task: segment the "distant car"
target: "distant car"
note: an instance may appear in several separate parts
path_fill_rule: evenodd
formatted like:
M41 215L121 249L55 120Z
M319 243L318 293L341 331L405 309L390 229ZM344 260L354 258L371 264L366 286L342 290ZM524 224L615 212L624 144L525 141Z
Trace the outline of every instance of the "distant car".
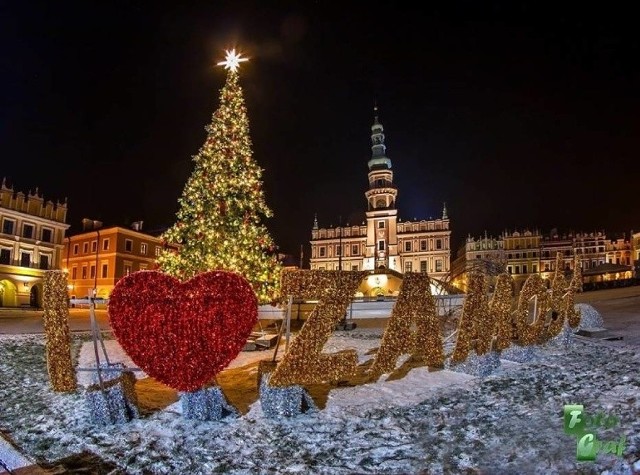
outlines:
M88 308L91 303L90 296L86 296L82 298L73 298L69 299L69 306L72 308ZM108 299L97 297L93 299L95 306L103 306L108 304Z

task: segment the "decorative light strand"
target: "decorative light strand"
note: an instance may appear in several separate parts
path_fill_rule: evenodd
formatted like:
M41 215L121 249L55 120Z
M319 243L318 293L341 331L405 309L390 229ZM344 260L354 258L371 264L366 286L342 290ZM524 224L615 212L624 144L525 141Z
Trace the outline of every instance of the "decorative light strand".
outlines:
M444 363L444 350L436 310L435 302L430 290L431 279L425 274L421 273L405 273L402 282L399 294L384 332L381 343L369 373L374 377L393 371L400 356L404 354L411 354L415 360L420 361L429 366L442 367Z
M44 276L43 289L43 305L44 309L43 320L45 334L47 367L51 385L54 391L63 392L71 392L76 390L77 383L75 372L71 358L71 348L69 324L67 275L64 271L46 271Z
M516 335L515 331L516 329L512 319L513 281L512 277L508 273L504 273L497 276L494 293L489 304L489 309L495 320L495 325L496 337L494 343L494 349L498 351L504 350L510 347L512 341Z
M111 326L118 341L133 361L149 375L168 386L180 391L192 391L201 389L208 383L237 356L244 346L257 320L257 300L249 283L241 275L226 271L214 271L202 273L183 283L159 271L138 271L119 280L111 295L108 308Z
M285 354L269 378L269 385L275 387L311 384L326 382L336 382L355 374L358 358L355 350L347 350L329 354L323 354L322 349L335 327L346 314L349 303L366 274L365 272L348 271L292 270L283 272L282 287L282 295L292 295L297 298L315 299L319 301Z
M490 313L484 275L481 271L473 271L469 278L469 289L463 305L462 315L459 323L455 347L451 359L453 363L460 363L467 359L470 350L474 349L477 355L481 355L490 351L494 327L494 321ZM472 343L475 341L475 349Z
M177 246L179 250L164 249L157 261L160 269L183 281L205 271L226 270L241 274L249 281L260 303L272 303L278 298L281 266L277 258L277 249L267 229L261 222L262 218L272 217L272 213L265 201L262 185L262 170L253 159L252 146L249 131L249 121L241 87L236 70L239 62L244 61L233 50L227 53L227 60L221 63L229 70L225 84L221 91L219 108L214 112L211 123L206 127L208 134L206 141L193 159L195 166L178 201L179 209L176 215L176 223L162 236L166 242Z

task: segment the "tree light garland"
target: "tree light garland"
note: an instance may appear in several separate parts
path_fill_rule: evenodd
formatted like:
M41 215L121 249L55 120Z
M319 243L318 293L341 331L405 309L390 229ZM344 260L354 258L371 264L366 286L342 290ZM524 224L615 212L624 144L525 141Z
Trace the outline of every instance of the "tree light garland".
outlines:
M277 256L276 247L261 219L271 217L272 213L266 204L262 187L262 170L253 160L248 118L242 90L239 84L237 69L238 63L244 60L233 52L228 52L226 61L222 62L228 70L226 82L220 93L220 104L207 128L208 138L193 159L195 167L185 186L179 201L176 224L163 235L164 240L179 247L178 252L166 248L158 258L159 267L169 274L181 280L189 279L200 272L216 270L229 270L240 274L248 280L261 303L270 303L277 299L281 268Z

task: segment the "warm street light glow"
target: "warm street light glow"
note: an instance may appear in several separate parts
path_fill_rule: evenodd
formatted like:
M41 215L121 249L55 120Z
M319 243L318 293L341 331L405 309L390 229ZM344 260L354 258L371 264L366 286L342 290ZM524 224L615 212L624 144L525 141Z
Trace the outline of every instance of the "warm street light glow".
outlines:
M222 66L226 69L236 72L240 64L238 63L248 61L248 58L241 58L240 54L236 54L235 49L230 50L226 50L226 56L225 61L218 62L217 65Z

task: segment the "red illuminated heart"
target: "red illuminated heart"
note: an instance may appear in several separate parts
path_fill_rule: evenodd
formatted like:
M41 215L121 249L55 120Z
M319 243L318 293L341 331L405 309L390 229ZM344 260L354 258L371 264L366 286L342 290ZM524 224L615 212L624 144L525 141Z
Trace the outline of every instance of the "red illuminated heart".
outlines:
M230 363L241 351L257 320L257 299L249 283L240 275L225 271L214 271L202 273L183 283L159 271L138 271L119 280L111 294L108 309L111 327L120 345L136 364L150 376L179 391L193 391L201 388Z

